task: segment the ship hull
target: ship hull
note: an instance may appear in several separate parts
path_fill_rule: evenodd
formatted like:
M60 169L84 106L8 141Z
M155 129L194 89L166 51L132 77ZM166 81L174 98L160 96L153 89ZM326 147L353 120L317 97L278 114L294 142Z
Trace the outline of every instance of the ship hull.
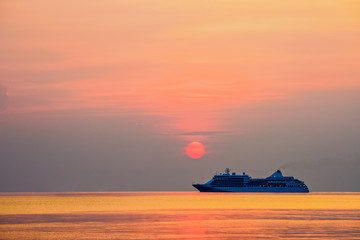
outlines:
M263 192L284 193L307 193L309 192L308 188L298 187L213 187L209 185L205 184L193 184L193 186L201 192Z

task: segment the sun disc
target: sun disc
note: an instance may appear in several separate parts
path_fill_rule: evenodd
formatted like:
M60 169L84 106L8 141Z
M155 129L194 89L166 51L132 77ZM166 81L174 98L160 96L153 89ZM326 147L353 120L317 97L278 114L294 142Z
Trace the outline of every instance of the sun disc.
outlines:
M193 142L189 143L186 149L186 153L190 158L195 159L201 158L204 154L205 153L205 149L202 143L198 142Z

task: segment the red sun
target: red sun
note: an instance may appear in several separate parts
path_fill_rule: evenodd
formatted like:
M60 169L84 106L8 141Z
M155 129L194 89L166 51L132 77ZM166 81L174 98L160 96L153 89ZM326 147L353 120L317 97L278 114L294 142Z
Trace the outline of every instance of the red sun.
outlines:
M204 145L199 142L192 142L190 143L189 143L186 149L186 152L189 157L193 159L197 159L202 157L204 155L205 151Z

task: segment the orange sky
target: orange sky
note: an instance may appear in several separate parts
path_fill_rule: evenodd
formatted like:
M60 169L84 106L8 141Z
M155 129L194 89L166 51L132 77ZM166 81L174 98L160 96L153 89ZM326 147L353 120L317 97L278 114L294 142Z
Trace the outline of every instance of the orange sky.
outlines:
M152 149L139 159L158 153L169 159L176 158L166 144L173 140L182 143L177 145L185 155L185 148L189 142L199 141L204 144L207 157L211 158L222 154L232 159L242 155L251 156L261 153L274 159L281 159L272 148L266 149L268 142L284 147L279 142L301 147L292 150L298 153L312 153L321 148L307 150L330 139L338 142L329 143L338 153L356 151L359 147L353 147L354 140L347 142L347 138L358 139L353 129L358 129L356 96L360 96L360 4L358 0L317 1L219 0L195 1L185 0L160 0L156 1L122 0L95 1L91 0L68 1L24 0L15 1L5 0L0 3L0 139L2 129L26 138L20 130L24 125L39 135L39 142L49 140L40 134L52 129L55 136L62 133L61 124L68 126L72 135L88 132L77 128L104 130L108 137L101 144L114 147L112 156L119 157L116 134L123 140L127 150L135 149L138 143L127 140L133 138L147 139L146 146ZM324 128L321 139L302 149L305 140L293 131L308 132L308 138L319 126ZM160 144L157 134L169 137L168 142ZM246 147L254 135L258 136L255 146ZM265 141L258 151L256 144L260 139ZM88 149L97 149L95 143L89 143ZM218 143L217 148L210 146L215 138ZM94 124L97 118L104 117L98 125ZM288 150L289 156L301 156ZM30 154L38 152L29 148ZM341 138L336 133L345 133ZM10 155L2 158L12 159Z
M359 3L355 1L317 1L313 2L295 1L226 1L182 1L140 1L78 1L74 2L54 1L6 1L2 3L2 13L0 29L2 37L0 41L2 84L7 89L6 114L53 112L58 113L71 110L86 110L96 115L160 115L169 119L164 123L151 125L159 132L180 135L188 141L206 141L206 132L240 131L225 124L228 113L243 106L270 101L284 101L293 94L300 91L333 88L349 88L360 85L360 20Z
M360 15L358 1L318 1L314 2L294 1L226 1L158 1L154 2L134 1L110 1L105 4L97 1L79 1L73 2L49 1L6 1L2 3L1 36L2 85L7 86L9 99L7 112L38 111L57 111L75 108L110 109L119 110L133 108L140 108L149 113L182 115L182 112L215 111L219 109L227 109L255 102L283 98L295 91L359 85L360 71L358 65L360 61ZM12 102L11 98L24 98L24 101Z
M355 1L317 1L313 2L295 1L226 1L158 1L154 2L134 1L110 1L106 3L95 1L79 1L73 2L49 1L6 1L2 3L1 35L0 46L2 54L1 59L2 84L7 88L7 114L27 112L58 112L70 110L88 109L96 114L120 114L133 111L147 115L159 115L171 118L166 130L174 133L230 130L221 122L227 111L248 105L267 101L282 100L299 91L333 88L345 88L360 85L360 29L359 3Z

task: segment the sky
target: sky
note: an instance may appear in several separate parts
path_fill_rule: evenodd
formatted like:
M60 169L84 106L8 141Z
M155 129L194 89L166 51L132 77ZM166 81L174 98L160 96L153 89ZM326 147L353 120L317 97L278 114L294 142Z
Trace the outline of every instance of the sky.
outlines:
M192 182L206 182L217 172L222 172L228 167L239 173L245 172L253 177L267 177L279 168L288 176L293 176L305 181L311 191L360 191L360 55L360 3L356 0L315 1L219 0L196 1L184 0L159 0L151 1L129 0L86 1L2 0L0 7L0 192L30 191L193 191Z

